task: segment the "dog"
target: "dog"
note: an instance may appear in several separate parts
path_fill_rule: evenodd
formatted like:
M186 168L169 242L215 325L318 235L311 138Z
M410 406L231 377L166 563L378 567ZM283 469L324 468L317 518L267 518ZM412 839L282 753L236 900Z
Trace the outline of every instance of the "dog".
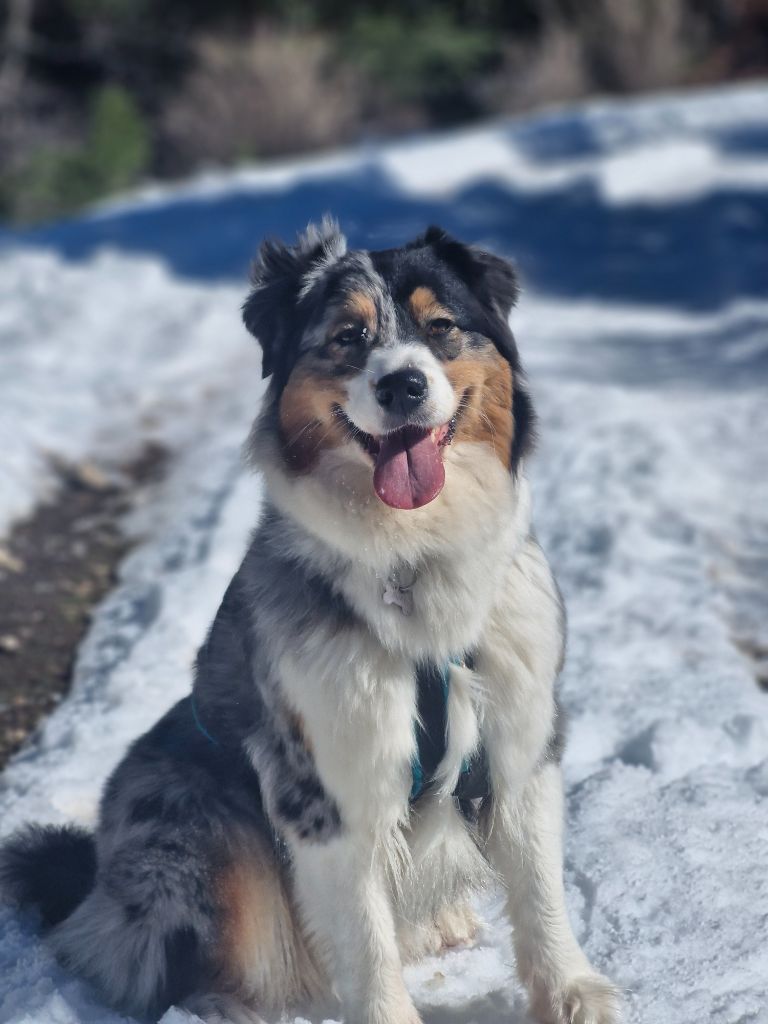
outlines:
M561 596L531 526L531 500L523 467L533 441L534 414L508 318L519 289L510 263L434 228L404 247L380 251L351 250L335 223L326 219L289 246L271 239L260 246L243 321L261 345L268 388L247 447L266 484L266 500L256 533L198 655L193 690L132 746L105 786L96 836L74 828L29 826L8 841L0 858L0 882L8 899L37 909L60 961L94 983L111 1006L151 1019L175 1003L214 1021L254 1022L289 1007L324 1006L351 1024L417 1024L420 1018L403 981L402 963L471 940L477 928L471 897L493 878L504 882L518 969L537 1019L555 1024L614 1024L619 1014L616 988L592 968L568 924L562 876L562 727L554 686L563 661L565 629Z

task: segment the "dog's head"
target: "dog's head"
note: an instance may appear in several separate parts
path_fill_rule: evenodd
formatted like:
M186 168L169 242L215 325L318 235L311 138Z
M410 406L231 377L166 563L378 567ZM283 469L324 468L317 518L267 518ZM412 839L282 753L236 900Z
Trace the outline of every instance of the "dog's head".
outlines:
M319 227L310 227L292 248L274 240L263 243L254 267L252 291L244 306L244 323L262 344L264 376L271 375L270 402L284 467L292 475L312 474L331 452L336 466L347 459L359 481L361 461L368 469L368 487L387 505L397 509L416 509L434 500L443 489L451 451L466 445L483 445L513 474L531 439L532 415L508 318L518 290L512 266L494 254L460 243L435 226L403 248L380 251L350 251L334 222L326 221Z

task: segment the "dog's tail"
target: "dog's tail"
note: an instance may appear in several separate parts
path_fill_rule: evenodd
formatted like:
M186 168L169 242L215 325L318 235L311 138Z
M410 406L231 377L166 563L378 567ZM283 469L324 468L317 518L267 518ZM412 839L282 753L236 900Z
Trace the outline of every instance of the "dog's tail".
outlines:
M96 874L96 848L93 835L75 826L50 826L28 825L11 836L0 848L0 896L19 907L33 909L39 913L44 925L49 928L65 920L86 897L93 887Z

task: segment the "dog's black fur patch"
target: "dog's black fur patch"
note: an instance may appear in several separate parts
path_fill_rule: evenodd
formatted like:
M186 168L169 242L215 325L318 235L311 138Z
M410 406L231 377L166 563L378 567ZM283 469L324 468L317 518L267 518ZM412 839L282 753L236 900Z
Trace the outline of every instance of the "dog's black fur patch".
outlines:
M206 972L206 959L197 933L191 926L180 926L169 931L164 938L165 973L163 983L157 994L155 1005L151 1010L162 1015L167 1007L181 1002L187 995L198 987Z
M85 830L72 826L65 827L30 825L22 829L5 842L0 853L0 889L18 906L31 906L38 911L45 926L52 927L65 919L85 898L92 889L96 873L96 849L93 836Z

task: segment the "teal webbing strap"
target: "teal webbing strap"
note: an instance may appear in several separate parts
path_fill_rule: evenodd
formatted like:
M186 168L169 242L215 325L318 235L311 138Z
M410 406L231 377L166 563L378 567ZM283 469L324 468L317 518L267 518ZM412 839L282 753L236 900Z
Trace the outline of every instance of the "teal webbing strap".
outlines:
M409 798L412 803L419 797L426 787L424 778L424 774L417 749L411 764L412 774L412 785ZM450 691L450 674L451 666L464 667L463 659L452 655L449 660L444 666L441 673L443 698L445 709L445 720L447 724L447 709ZM462 765L462 773L468 772L470 768L469 762L465 760Z
M196 726L203 736L216 746L220 746L219 742L208 732L202 723L198 714L194 693L191 694L191 707L193 719Z

